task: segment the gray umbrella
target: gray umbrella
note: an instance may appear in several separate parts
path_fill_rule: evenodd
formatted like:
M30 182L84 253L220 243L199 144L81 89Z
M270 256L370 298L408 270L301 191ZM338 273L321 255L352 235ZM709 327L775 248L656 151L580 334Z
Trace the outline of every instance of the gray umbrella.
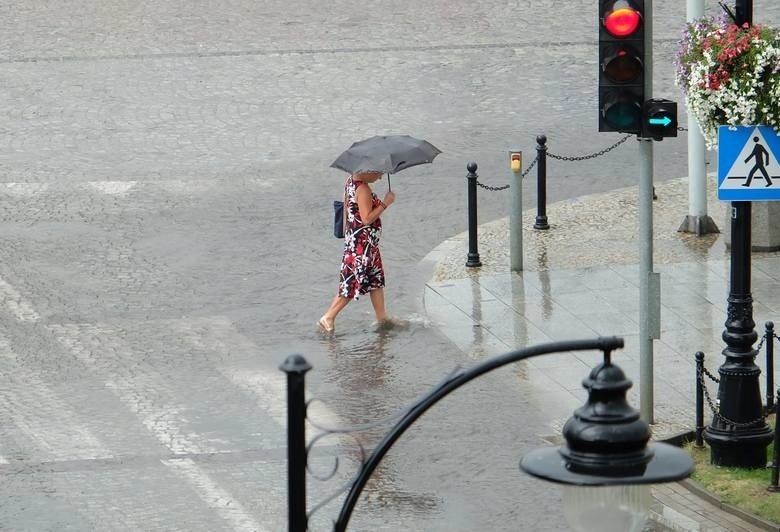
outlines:
M363 171L374 171L391 174L416 165L432 162L441 151L430 143L407 135L390 135L386 136L376 136L353 143L351 147L344 151L330 166L353 174Z

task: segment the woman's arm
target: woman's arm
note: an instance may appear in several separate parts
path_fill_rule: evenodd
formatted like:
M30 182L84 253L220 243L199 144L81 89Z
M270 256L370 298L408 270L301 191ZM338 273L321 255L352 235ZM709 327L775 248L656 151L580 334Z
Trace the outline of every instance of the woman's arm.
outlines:
M380 203L377 207L372 208L372 193L370 187L366 184L358 186L356 192L358 207L361 219L365 225L369 225L379 218L387 207L394 199L394 193L388 191L388 196L392 194L392 197L389 202L387 201L388 197L387 196L385 202Z

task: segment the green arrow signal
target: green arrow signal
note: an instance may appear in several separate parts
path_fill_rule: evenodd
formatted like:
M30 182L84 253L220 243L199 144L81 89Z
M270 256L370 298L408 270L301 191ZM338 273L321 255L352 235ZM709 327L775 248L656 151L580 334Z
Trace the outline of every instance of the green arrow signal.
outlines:
M672 122L672 119L668 116L664 116L661 118L650 118L648 122L652 125L661 125L665 127L669 126Z

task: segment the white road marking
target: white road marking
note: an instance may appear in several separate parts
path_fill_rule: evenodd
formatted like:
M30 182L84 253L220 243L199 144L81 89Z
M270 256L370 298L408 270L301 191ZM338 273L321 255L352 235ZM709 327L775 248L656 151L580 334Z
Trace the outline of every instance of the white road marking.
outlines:
M50 185L47 183L25 183L0 183L0 193L4 193L10 195L20 197L28 197L44 193L48 190Z
M232 495L220 486L200 467L192 460L188 458L161 460L163 464L176 472L179 476L184 478L194 487L201 499L236 531L270 532L259 524Z
M31 441L36 448L46 454L45 460L100 459L109 458L113 455L90 430L82 426L82 422L71 408L42 380L36 372L16 362L20 357L12 351L8 339L0 332L0 365L3 377L8 376L18 383L12 388L0 380L0 407L13 422L14 426ZM0 456L0 463L9 463L7 459Z
M223 186L219 179L201 179L195 180L167 179L166 180L146 181L130 180L126 181L114 180L88 181L75 183L71 187L85 189L112 196L121 196L133 190L143 187L154 187L173 194L191 194L206 193L212 190ZM17 197L33 197L51 191L63 190L49 183L0 182L0 195L7 195ZM241 185L251 189L271 188L277 184L277 180L266 178L253 178L240 181Z
M269 414L282 428L287 426L287 406L286 375L277 368L238 368L234 366L224 366L217 369L236 386L255 396L258 405ZM251 340L239 332L229 320L217 318L207 318L198 321L196 329L206 331L207 334L193 334L192 322L182 322L181 335L197 349L209 351L217 354L219 358L228 359L230 354L241 353L248 355L242 358L251 359L251 355L258 353L259 349ZM327 428L335 428L340 426L340 418L322 402L316 401L311 403L311 413L317 424Z
M125 194L136 186L137 182L135 181L96 181L86 183L87 186L105 194L110 195L121 195Z
M13 287L0 277L0 300L20 322L34 322L39 321L40 317L33 307L31 303L22 298L21 294Z
M99 377L105 379L105 385L114 392L121 402L140 419L149 432L156 437L159 442L176 454L198 454L220 452L216 448L196 442L197 435L186 432L182 427L186 420L171 394L165 381L150 368L147 372L139 368L137 364L129 365L117 357L110 357L111 352L129 352L129 347L115 344L115 339L121 335L104 325L94 325L54 324L49 326L59 341L70 350L73 355ZM92 349L85 343L100 340L99 349Z

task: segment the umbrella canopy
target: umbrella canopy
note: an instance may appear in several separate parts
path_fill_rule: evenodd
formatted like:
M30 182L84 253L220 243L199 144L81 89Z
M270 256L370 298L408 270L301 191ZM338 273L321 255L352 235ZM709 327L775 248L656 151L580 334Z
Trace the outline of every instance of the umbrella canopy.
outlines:
M354 174L359 172L373 171L391 174L416 165L432 162L441 151L429 142L406 135L390 135L386 136L376 136L353 143L351 147L344 151L330 166Z

